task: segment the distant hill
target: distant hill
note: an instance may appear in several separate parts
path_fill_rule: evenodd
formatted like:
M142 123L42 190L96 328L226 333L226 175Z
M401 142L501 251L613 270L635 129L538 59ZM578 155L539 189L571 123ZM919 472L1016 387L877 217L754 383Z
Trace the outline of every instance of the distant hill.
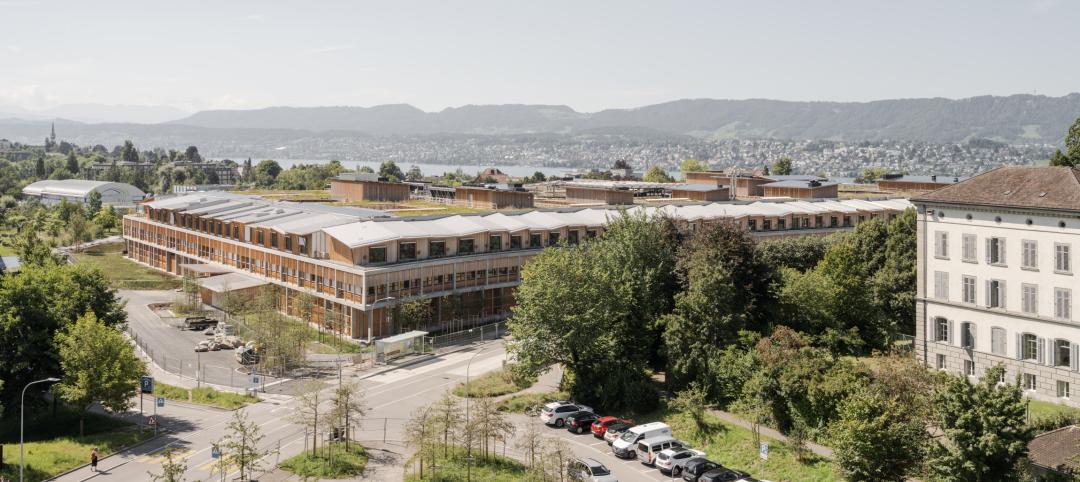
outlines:
M546 133L569 134L594 131L633 133L645 130L707 138L829 139L850 141L887 139L934 142L960 142L976 137L1011 143L1060 143L1068 127L1080 114L1080 93L1059 97L1030 95L984 96L955 100L941 98L887 100L868 102L795 102L759 99L739 100L688 99L630 109L614 109L582 114L566 106L542 105L471 105L430 113L402 104L367 107L277 107L253 110L206 110L169 123L208 128L244 128L356 131L377 135L447 134L527 134Z
M167 106L84 104L64 104L41 110L30 110L15 106L0 106L0 118L9 118L13 117L30 120L53 120L57 119L72 120L87 123L138 123L153 124L165 122L189 116L190 112Z

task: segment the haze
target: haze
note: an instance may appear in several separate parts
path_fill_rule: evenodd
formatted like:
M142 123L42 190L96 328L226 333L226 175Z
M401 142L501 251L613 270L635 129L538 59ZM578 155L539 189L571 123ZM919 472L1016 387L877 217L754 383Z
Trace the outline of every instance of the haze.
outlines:
M203 109L407 103L429 111L468 104L534 103L568 105L580 111L638 106L682 98L754 98L857 101L918 97L965 97L986 94L1036 93L1057 96L1077 90L1075 19L1080 18L1080 2L1059 1L751 2L689 1L395 2L60 2L0 0L4 27L0 32L0 107L40 111L64 104L108 104L174 107L189 112Z

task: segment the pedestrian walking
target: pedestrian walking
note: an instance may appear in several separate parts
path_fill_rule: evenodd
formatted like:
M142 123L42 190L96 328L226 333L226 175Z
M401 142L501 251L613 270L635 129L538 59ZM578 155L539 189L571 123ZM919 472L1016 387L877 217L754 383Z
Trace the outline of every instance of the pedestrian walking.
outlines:
M97 472L98 457L98 453L96 447L91 450L90 459L91 469L93 472Z

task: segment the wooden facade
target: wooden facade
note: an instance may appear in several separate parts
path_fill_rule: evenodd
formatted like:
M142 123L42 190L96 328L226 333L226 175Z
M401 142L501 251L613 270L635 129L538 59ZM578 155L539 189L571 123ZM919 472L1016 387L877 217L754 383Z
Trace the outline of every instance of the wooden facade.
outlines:
M671 198L687 199L695 201L705 201L709 202L726 201L730 199L730 192L727 186L718 186L712 189L671 188Z
M634 203L634 193L626 189L619 189L599 188L575 186L565 186L565 195L568 201L583 203L602 203L608 205L630 205Z
M797 199L833 199L838 197L838 184L833 183L829 183L818 186L772 186L766 185L762 187L764 197L787 197Z
M403 183L367 180L336 179L331 179L330 194L332 198L351 202L362 201L378 201L395 202L407 200L410 196L410 186Z
M494 189L478 186L460 186L455 189L455 204L467 207L490 209L521 209L534 207L533 200L533 193L526 191L522 191L503 189Z

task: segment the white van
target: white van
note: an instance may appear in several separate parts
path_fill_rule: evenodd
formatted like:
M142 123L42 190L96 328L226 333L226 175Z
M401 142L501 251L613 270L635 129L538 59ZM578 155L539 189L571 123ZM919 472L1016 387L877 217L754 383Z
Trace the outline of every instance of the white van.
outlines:
M636 450L637 457L640 462L645 465L650 466L654 465L657 456L661 451L673 448L682 448L684 444L668 435L645 438L638 442Z
M636 452L637 444L640 440L661 436L666 436L670 437L672 433L670 426L662 422L653 422L645 424L634 426L623 433L620 437L612 443L612 450L617 457L624 458L634 458L637 456Z

